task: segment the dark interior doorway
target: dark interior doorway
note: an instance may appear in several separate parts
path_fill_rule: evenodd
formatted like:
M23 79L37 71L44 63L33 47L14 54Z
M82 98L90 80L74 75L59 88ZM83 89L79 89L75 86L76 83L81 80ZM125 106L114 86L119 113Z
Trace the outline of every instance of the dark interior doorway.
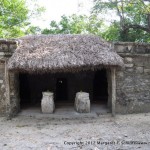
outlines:
M40 107L41 103L42 96L42 92L51 91L53 92L54 90L54 83L53 76L50 74L36 74L20 73L19 76L20 100L20 104L21 108L24 108L29 106Z
M23 104L27 104L31 103L31 99L30 95L31 93L30 92L29 79L27 74L19 74L19 82L20 80L19 84L20 90L19 88L20 94L20 103L21 107Z
M65 103L68 99L68 94L67 79L65 78L58 78L56 82L56 102L60 101L58 102L64 102L65 100Z
M107 77L107 73L105 69L101 69L103 70L99 70L95 72L94 82L93 85L94 85L93 90L93 101L94 103L98 103L107 104L108 98L108 86Z

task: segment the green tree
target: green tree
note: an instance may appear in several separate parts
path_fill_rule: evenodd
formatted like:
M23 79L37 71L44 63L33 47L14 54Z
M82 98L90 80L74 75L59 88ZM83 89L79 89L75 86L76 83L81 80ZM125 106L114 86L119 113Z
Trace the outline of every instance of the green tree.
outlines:
M43 8L36 5L35 6L33 10L29 10L29 9L25 0L0 0L0 38L14 38L22 36L26 34L29 34L36 33L38 28L36 27L32 27L30 24L30 18L34 16L38 15L44 10ZM34 3L34 1L30 1L30 3Z
M33 35L37 34L40 34L41 32L41 28L37 26L35 26L29 25L25 31L24 32L25 35L35 34Z
M103 37L107 39L107 40L126 41L133 41L150 42L150 0L106 0L108 1L100 0L94 0L94 4L93 13L95 14L99 14L100 13L102 14L106 12L109 17L111 11L111 17L113 14L119 17L119 20L114 20L111 24L103 34Z
M59 22L53 21L50 22L50 27L43 30L42 33L45 34L82 34L89 33L98 35L100 34L102 29L101 29L103 22L102 20L98 19L99 18L95 15L92 15L89 17L85 15L78 15L74 14L70 16L66 16L64 15L62 16L60 21Z
M29 11L26 6L24 0L1 0L0 3L0 37L3 38L15 37L23 35L23 30L21 30L21 28L29 24L27 21L28 17L28 11Z

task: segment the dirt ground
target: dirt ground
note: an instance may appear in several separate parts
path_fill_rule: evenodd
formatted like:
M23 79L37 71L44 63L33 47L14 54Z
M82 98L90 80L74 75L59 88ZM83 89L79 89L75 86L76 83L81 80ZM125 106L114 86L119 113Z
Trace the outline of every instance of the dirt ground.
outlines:
M40 116L20 115L10 120L3 117L0 118L0 149L3 150L81 150L79 149L88 150L138 150L150 150L150 112L145 114L120 115L117 115L115 118L111 117L111 114L92 116L72 117L67 118L63 116L51 117L53 116Z

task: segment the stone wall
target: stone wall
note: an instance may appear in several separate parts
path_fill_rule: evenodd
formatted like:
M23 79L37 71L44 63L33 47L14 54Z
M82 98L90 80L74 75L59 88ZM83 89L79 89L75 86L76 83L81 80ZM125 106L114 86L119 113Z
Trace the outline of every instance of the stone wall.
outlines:
M17 114L20 110L20 100L19 85L19 74L10 72L9 74L9 78L10 88L9 86L10 90L10 112L11 114L9 115Z
M116 112L121 113L131 113L146 112L150 112L150 44L146 44L126 43L115 43L114 46L115 49L120 56L124 58L125 68L116 72L116 77L117 87L116 91L117 95L116 106Z
M5 113L6 109L6 101L5 103L6 95L5 80L4 78L5 74L5 61L2 61L1 59L0 64L0 114L1 114Z
M3 114L9 113L10 109L10 100L8 94L8 92L10 92L9 88L8 90L8 85L9 79L7 77L7 69L5 64L7 64L8 59L9 59L16 48L17 46L16 42L13 40L0 40L0 115L5 115Z

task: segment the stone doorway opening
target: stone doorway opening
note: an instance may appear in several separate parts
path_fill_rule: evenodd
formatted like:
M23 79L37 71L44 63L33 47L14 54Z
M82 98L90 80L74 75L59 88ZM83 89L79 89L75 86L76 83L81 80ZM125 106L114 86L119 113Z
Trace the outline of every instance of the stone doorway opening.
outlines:
M107 73L105 69L101 69L103 70L99 70L95 72L93 83L93 103L106 104L108 103L108 84L107 77Z
M47 91L49 89L48 84L50 81L48 80L48 76L46 74L42 75L38 74L19 73L19 88L20 104L20 108L21 110L36 109L39 111L41 110L41 105L42 93L43 91Z
M105 69L100 69L102 70L98 70L94 72L93 79L93 87L92 92L93 96L91 102L91 111L94 111L98 113L98 114L110 112L111 110L110 106L109 105L109 94L110 96L109 86L107 86L111 83L108 82L109 76L109 71Z
M74 109L74 105L73 102L74 104L73 98L70 97L69 92L70 91L68 86L69 76L68 74L56 74L55 80L56 82L54 96L55 108L55 112L53 113L57 113L61 112L62 113L66 111L72 111L73 113Z
M61 101L59 102L64 101L68 101L68 82L66 78L57 78L59 79L55 79L57 80L56 83L56 102L58 102Z
M26 74L20 73L19 76L19 89L20 103L20 108L22 109L28 106L29 104L30 106L32 102L29 84L28 74Z

